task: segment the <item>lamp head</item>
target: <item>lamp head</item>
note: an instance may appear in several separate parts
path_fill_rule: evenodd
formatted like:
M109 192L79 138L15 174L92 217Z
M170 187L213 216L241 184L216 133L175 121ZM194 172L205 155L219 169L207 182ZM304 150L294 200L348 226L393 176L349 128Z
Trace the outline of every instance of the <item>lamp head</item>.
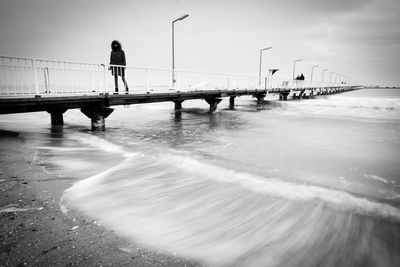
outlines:
M263 51L271 49L273 47L269 47L261 49L261 51Z
M188 17L189 15L190 14L186 14L184 15L179 18L178 19L178 20L182 20Z

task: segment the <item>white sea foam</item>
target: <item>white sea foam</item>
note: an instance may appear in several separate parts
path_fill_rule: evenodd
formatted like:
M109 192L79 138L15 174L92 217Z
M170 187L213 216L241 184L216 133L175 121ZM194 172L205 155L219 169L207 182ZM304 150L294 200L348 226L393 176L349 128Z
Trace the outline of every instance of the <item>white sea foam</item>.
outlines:
M261 177L253 174L232 170L206 163L200 161L190 157L178 155L166 154L168 155L161 155L159 160L164 164L171 165L175 167L194 174L199 175L204 178L224 183L236 184L249 191L266 195L294 201L320 201L335 209L383 218L393 220L400 222L400 210L397 208L388 204L375 202L361 197L357 197L347 192L311 185L297 184L281 181L277 179ZM80 191L100 183L114 172L123 169L133 156L144 156L140 154L131 154L123 162L101 173L80 181L75 184L65 192L75 190Z
M387 184L389 183L388 180L377 175L371 174L363 174L363 175L365 178L374 180L382 182Z
M398 119L400 115L400 98L379 98L359 97L337 96L333 96L328 98L317 98L306 101L289 101L284 104L290 105L290 109L284 112L288 115L292 114L301 116L305 113L308 113L325 116L327 115L340 116L342 119L345 118L351 119L351 117L371 119Z
M24 207L22 208L18 207L18 204L9 204L9 205L2 207L0 207L0 214L3 213L9 213L22 212L36 210L41 210L44 208L42 207Z
M107 152L120 154L126 157L129 157L133 155L132 153L128 152L120 146L114 144L106 140L93 135L77 133L73 133L75 134L71 134L70 138L76 140L77 140L82 143L90 146L104 151Z
M212 265L228 265L240 260L245 260L240 266L282 266L278 258L285 258L285 251L295 248L301 250L327 236L345 235L352 228L351 217L341 213L333 217L326 213L325 205L333 209L388 219L396 222L400 222L400 210L387 204L375 202L340 191L314 186L289 183L229 169L199 160L187 154L180 155L170 153L148 158L140 154L129 157L119 164L103 172L78 182L64 192L60 205L65 212L70 204L87 213L107 227L126 237L159 249L184 255ZM298 207L311 207L301 212L297 213ZM316 205L303 206L298 203L316 203ZM136 176L131 172L143 173ZM265 196L269 197L266 204ZM328 245L335 246L335 242Z
M400 98L383 98L361 97L337 96L327 99L323 98L317 98L312 100L299 102L292 102L298 106L313 106L334 107L360 108L365 108L381 110L387 109L396 110L400 109Z
M280 181L277 179L269 179L248 173L239 172L210 164L201 162L193 158L174 155L163 155L165 161L189 172L197 173L201 173L209 179L215 180L220 182L237 184L250 191L264 194L275 197L296 201L311 201L315 200L322 201L332 207L341 210L355 212L364 215L368 215L393 220L400 222L400 209L387 204L374 202L364 198L354 196L349 193L332 189L309 185L296 184Z
M75 133L70 137L83 143L104 151L106 152L117 153L127 158L120 163L102 172L88 178L81 180L77 182L71 187L65 191L59 202L60 209L63 213L67 214L69 211L68 205L66 204L66 200L65 196L69 191L74 190L78 191L82 188L89 186L94 186L102 182L104 178L108 177L110 175L115 171L123 168L128 161L135 156L143 156L139 153L133 153L125 151L122 147L114 144L108 141L95 136L90 135L86 134L79 134Z

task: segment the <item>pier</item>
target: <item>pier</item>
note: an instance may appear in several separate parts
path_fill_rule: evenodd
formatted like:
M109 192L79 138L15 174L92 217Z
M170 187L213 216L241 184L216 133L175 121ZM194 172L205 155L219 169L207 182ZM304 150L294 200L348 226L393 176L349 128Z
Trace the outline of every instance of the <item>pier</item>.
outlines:
M295 99L310 98L316 96L340 93L362 88L356 84L341 84L288 80L270 80L265 82L264 87L260 88L257 76L185 71L174 70L175 80L174 86L170 84L172 70L125 66L125 71L130 90L126 95L123 90L121 94L114 94L114 81L108 70L112 66L108 65L9 57L0 57L0 114L20 113L45 111L49 113L52 125L64 125L63 114L70 109L78 109L90 119L92 130L105 130L105 120L113 111L112 106L153 103L158 102L171 102L176 111L182 110L184 100L201 99L209 103L209 112L215 111L223 99L229 99L229 108L234 109L235 97L246 96L253 96L260 105L268 94L278 94L280 101L285 101L290 98ZM120 91L124 84L120 83Z

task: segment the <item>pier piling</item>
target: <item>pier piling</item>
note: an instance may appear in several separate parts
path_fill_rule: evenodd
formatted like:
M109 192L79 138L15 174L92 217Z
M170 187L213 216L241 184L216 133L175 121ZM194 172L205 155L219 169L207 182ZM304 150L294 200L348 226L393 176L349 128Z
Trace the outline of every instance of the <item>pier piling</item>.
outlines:
M177 100L173 101L175 104L175 110L181 110L182 108L182 104L183 100Z
M235 97L237 96L230 96L229 101L229 109L233 110L234 109L235 101Z
M208 97L204 99L210 106L209 111L210 112L214 112L217 108L218 104L223 100L221 98L213 97Z
M261 93L263 94L258 94L253 96L257 98L257 105L261 105L263 102L266 95L265 93Z
M92 132L93 131L104 131L105 129L105 118L106 118L115 110L110 108L104 107L93 107L91 108L82 108L81 111L84 114L89 118L91 119Z
M287 98L290 93L290 91L283 91L279 93L279 100L282 101L287 101Z
M59 109L55 108L53 109L47 110L51 117L51 125L55 126L58 125L64 125L63 114L64 113L65 113L67 109Z

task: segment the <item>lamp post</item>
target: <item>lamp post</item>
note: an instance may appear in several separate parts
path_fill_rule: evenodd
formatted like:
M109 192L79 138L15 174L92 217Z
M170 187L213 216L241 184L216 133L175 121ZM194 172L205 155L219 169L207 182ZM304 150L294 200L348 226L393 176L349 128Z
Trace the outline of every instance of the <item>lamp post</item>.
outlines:
M266 47L268 48L264 48L260 50L260 54L259 67L259 87L261 87L261 76L262 60L262 52L268 50L272 48L273 47Z
M313 65L311 68L311 73L310 80L311 84L313 80L313 74L314 68L318 67L318 65Z
M302 61L304 59L296 59L295 61L294 59L293 70L293 81L295 78L295 68L296 62Z
M178 21L180 21L188 17L190 15L186 14L178 18L173 21L172 22L172 88L174 88L175 82L175 70L174 47L174 23Z
M324 74L327 70L328 72L328 69L324 69L322 72L322 82L324 82Z

